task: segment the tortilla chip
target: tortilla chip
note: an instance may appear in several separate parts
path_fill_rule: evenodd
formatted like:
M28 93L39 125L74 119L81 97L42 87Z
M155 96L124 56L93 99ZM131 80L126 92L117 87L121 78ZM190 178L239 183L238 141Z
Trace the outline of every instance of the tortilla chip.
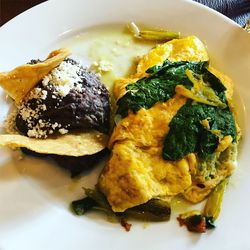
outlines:
M19 135L7 135L9 134L0 135L0 146L5 146L17 148L24 147L38 153L47 154L52 154L68 156L75 156L75 157L94 154L102 150L107 146L108 136L96 131L91 131L89 132L75 133L51 137L52 138L42 139L30 138L25 136Z
M29 92L32 89L53 69L59 65L66 57L70 55L70 52L66 49L63 48L58 50L52 51L48 56L46 60L40 63L34 64L25 64L18 67L9 72L0 73L0 86L7 92L10 97L14 99L17 104L24 99L24 98Z

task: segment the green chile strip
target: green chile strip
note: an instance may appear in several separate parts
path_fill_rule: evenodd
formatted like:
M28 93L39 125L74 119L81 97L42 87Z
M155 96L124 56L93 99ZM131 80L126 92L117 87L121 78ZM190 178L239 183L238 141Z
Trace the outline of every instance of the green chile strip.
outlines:
M149 221L166 221L170 219L171 210L169 202L164 200L158 199L154 199L150 200L146 203L142 204L126 210L125 212L119 213L114 213L105 196L100 192L98 188L92 189L94 190L88 189L85 190L86 197L80 200L74 201L71 204L71 208L73 212L77 215L83 215L87 212L93 210L97 210L101 211L114 218L123 218L128 217L141 219Z

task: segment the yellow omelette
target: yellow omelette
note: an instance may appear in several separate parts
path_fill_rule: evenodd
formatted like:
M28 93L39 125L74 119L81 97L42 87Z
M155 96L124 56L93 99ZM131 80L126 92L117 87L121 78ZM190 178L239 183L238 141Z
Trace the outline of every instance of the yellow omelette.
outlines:
M181 107L186 103L187 98L177 94L165 102L159 102L147 110L142 108L136 113L129 112L128 116L124 118L118 123L113 132L109 141L109 147L112 152L109 160L100 176L98 185L107 198L114 212L122 212L129 208L145 203L153 198L170 196L171 197L181 194L188 200L196 203L204 199L219 182L231 174L234 168L234 162L236 154L236 147L232 144L232 140L228 137L222 139L216 151L218 155L227 152L224 162L221 163L218 168L214 169L213 178L207 178L206 173L199 170L199 161L197 156L193 153L178 161L167 161L162 158L162 151L164 139L169 130L169 123ZM141 58L138 64L136 73L130 77L116 81L114 89L114 95L117 100L125 94L127 84L132 83L143 77L147 76L146 70L151 67L156 65L160 65L167 59L174 61L205 61L209 60L208 54L204 45L195 35L181 39L176 39L161 45L159 45ZM233 85L231 80L225 75L210 67L209 70L219 78L226 87L226 95L229 102L231 101L233 92Z

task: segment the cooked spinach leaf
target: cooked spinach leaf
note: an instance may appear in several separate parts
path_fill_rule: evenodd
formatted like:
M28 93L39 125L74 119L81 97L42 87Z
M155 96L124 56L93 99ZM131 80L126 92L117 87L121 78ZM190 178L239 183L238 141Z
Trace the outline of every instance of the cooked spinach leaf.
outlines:
M181 159L190 153L198 153L198 156L203 160L208 159L214 152L218 145L219 140L219 136L231 135L235 143L236 139L236 130L234 118L229 108L223 109L203 104L194 104L189 100L178 112L169 124L170 128L169 132L165 138L163 152L163 158L167 160L176 160ZM208 120L210 129L205 129L200 122L205 119ZM220 131L220 134L216 134L215 131Z
M183 84L186 88L190 89L193 85L186 74L186 69L190 70L196 74L207 74L208 70L207 71L208 61L197 62L185 61L176 62L172 62L167 60L160 66L155 66L147 70L149 77L145 77L141 79L134 83L129 84L126 88L127 92L123 97L118 100L117 104L118 106L117 113L123 116L123 117L127 116L129 110L136 112L142 108L148 109L154 105L158 101L164 102L171 98L175 93L175 87L179 84Z
M117 101L118 107L117 113L124 117L127 115L129 110L136 112L142 108L147 109L151 107L157 102L164 102L174 96L177 85L181 85L188 89L194 87L192 80L188 77L187 70L191 71L194 78L201 82L206 88L210 88L214 91L215 95L219 97L220 101L225 104L222 108L199 103L195 104L190 100L179 110L177 114L172 120L170 124L170 130L165 139L163 153L163 158L167 160L175 160L180 159L192 152L198 153L201 159L205 160L210 159L218 145L220 136L231 135L235 143L236 140L236 130L233 116L227 104L225 93L226 88L219 79L208 70L208 61L198 62L183 61L177 62L172 62L167 60L161 65L157 65L147 70L149 76L141 79L134 83L130 84L126 87L127 93ZM201 123L203 119L207 119L209 123L209 129L203 127ZM215 131L221 131L219 136Z

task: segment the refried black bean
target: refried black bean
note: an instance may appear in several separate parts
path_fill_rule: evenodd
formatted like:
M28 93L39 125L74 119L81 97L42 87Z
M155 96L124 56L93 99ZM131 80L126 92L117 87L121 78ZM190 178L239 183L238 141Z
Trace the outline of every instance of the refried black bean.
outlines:
M86 129L94 129L104 133L108 133L110 125L110 98L109 93L105 86L100 81L96 74L88 71L87 69L81 68L79 77L81 78L81 83L82 87L80 92L72 88L66 96L62 97L55 91L55 87L49 83L45 87L41 82L36 86L47 92L46 98L43 100L31 99L23 104L35 111L38 105L46 105L46 110L41 111L38 118L32 116L32 124L36 125L41 120L45 121L51 124L56 123L60 124L62 128L67 128L68 131ZM41 158L48 158L52 159L61 167L70 171L72 177L77 175L82 172L90 169L105 157L108 153L108 149L105 149L95 154L78 157L44 154L34 152L22 147L22 151L26 154ZM16 125L21 134L27 135L29 129L31 129L28 122L23 119L20 113L16 116ZM73 59L64 59L72 64L77 64ZM31 60L30 64L35 64L42 61L38 60ZM59 129L58 127L54 129L53 133L57 133ZM51 128L45 127L44 130L48 130Z
M96 74L82 68L80 75L82 88L80 92L73 89L64 97L59 96L52 84L45 86L41 83L36 86L47 92L47 96L45 100L40 100L38 104L37 99L31 99L25 104L35 110L38 105L45 104L46 106L46 110L40 112L39 118L32 118L33 124L37 124L40 119L53 125L56 122L69 131L81 129L94 129L107 134L109 130L110 106L109 93L105 86L100 81ZM24 120L19 113L16 118L16 125L18 129L22 134L27 135L28 131L30 128L28 122ZM65 59L72 64L77 64L73 59ZM53 133L56 133L60 129L58 128L54 129ZM43 127L44 130L48 130L51 128ZM38 60L32 60L31 63L35 63Z

